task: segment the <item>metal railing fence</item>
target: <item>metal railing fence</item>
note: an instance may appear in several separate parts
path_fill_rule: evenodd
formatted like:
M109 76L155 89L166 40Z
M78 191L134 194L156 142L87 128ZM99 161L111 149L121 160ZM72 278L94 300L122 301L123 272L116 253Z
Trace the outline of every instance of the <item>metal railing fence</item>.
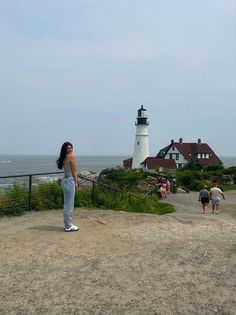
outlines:
M8 191L13 185L17 184L21 185L25 187L28 194L22 197L22 193L17 194L16 191L13 197L16 208L17 204L21 204L26 210L32 210L32 204L33 186L45 182L45 179L52 181L60 180L59 178L54 176L62 175L65 172L49 172L45 173L39 173L18 175L6 176L0 176L0 187L2 192L6 191L6 187ZM118 193L127 197L129 203L135 198L141 200L145 198L150 198L154 194L156 194L156 188L154 188L142 197L124 191L118 188L100 182L86 177L81 175L77 175L79 179L81 179L84 181L90 182L91 192L91 198L92 204L96 205L97 201L97 195L102 191L105 193L110 194L115 199Z

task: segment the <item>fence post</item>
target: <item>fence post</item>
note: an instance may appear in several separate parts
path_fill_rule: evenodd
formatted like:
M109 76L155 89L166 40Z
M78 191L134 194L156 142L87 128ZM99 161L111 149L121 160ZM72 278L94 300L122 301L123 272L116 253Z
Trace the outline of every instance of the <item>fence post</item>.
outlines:
M31 207L32 195L32 175L29 175L29 193L28 206L28 210L31 211Z
M93 180L92 185L92 201L94 205L95 203L95 183Z

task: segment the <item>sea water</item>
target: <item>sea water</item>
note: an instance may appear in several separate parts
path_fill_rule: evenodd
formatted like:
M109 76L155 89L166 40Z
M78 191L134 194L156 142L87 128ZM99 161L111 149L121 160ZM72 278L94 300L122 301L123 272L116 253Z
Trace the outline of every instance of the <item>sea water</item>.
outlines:
M57 156L35 155L0 155L0 176L10 176L27 174L31 174L53 172L57 172L59 171L56 165ZM88 171L99 172L106 168L114 168L118 166L122 166L124 159L129 158L126 156L77 156L77 172Z

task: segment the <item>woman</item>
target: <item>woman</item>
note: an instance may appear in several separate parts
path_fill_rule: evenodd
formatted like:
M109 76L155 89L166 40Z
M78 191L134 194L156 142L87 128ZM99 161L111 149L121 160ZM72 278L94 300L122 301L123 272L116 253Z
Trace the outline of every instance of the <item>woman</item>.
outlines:
M161 190L162 198L167 198L167 185L165 181L162 182Z
M203 212L204 213L206 213L209 203L209 190L208 192L207 187L208 186L204 185L203 189L200 190L199 195L199 201L201 201Z
M58 169L64 169L65 173L64 172L64 177L62 180L61 185L64 195L64 228L65 232L79 231L80 228L72 224L71 219L72 221L72 216L74 205L75 189L79 188L78 187L76 168L76 160L73 154L73 145L69 142L65 142L62 146L59 158L57 162Z

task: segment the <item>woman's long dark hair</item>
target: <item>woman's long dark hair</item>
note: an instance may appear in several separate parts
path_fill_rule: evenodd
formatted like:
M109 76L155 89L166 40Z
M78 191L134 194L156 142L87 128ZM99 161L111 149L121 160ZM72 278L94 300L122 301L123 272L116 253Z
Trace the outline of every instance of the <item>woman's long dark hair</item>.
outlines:
M67 153L67 147L70 146L73 148L73 145L69 142L65 142L64 144L63 142L63 146L62 144L60 155L57 161L56 161L58 169L62 170L63 166L63 163L66 157Z

